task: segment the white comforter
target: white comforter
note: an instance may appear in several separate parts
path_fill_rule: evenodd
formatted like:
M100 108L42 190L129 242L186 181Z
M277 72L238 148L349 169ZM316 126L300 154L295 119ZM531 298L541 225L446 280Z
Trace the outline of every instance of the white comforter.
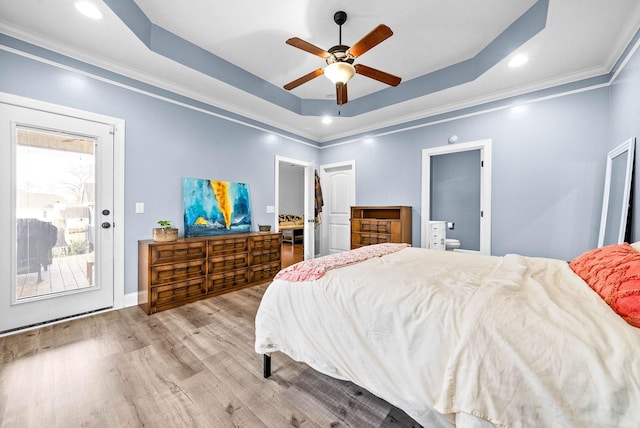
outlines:
M407 248L398 252L328 272L319 280L308 282L274 281L266 291L256 317L256 353L280 351L330 376L350 380L405 411L422 425L476 422L475 416L500 426L523 427L640 427L640 330L629 325L619 317L562 261L512 255L495 257Z

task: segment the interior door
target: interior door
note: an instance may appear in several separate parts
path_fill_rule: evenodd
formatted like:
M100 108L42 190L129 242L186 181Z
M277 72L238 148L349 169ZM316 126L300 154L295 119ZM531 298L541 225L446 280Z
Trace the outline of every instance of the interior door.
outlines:
M315 164L312 162L305 165L304 180L304 238L303 242L304 260L309 260L315 258L316 238L315 198Z
M349 250L350 246L350 209L356 202L355 161L348 162L325 165L321 166L321 180L325 205L322 214L322 222L321 255L333 254Z
M114 139L111 125L60 114L3 103L0 106L0 178L4 184L0 190L0 333L112 307L114 303L114 245L113 222L114 180Z

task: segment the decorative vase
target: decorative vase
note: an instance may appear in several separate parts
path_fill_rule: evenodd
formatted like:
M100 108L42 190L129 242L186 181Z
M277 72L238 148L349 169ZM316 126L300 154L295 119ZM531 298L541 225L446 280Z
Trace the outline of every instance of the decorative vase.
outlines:
M153 234L153 241L162 241L166 242L171 241L176 241L178 238L178 228L155 228L152 230Z

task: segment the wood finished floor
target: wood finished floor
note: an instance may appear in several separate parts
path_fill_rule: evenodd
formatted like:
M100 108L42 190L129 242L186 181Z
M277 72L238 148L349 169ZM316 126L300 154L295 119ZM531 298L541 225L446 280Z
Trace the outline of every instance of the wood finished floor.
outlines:
M267 285L260 285L148 316L136 306L0 338L0 426L5 427L374 427L419 427L417 423L400 410L353 384L329 378L279 353L273 354L272 378L262 379L262 358L253 351L255 313Z
M304 259L303 246L302 244L297 244L293 245L285 243L282 243L281 253L282 269L288 266L301 261Z

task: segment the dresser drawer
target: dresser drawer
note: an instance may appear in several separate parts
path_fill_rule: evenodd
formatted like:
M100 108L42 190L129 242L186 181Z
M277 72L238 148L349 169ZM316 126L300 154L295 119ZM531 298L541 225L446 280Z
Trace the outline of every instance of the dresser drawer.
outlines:
M373 244L386 243L391 242L391 235L373 234L360 234L359 245L362 246L375 245Z
M180 243L175 243L164 245L154 245L150 247L150 263L151 265L169 262L178 262L192 260L206 257L206 241L198 241L200 242Z
M249 273L248 269L241 269L241 270L211 274L208 277L208 292L210 293L233 288L247 284L249 281Z
M208 273L210 274L244 268L248 266L248 257L247 253L241 253L237 254L225 255L210 257L208 261Z
M206 294L206 278L200 278L154 287L150 289L150 313L180 305L186 300L194 298L198 298Z
M281 234L264 234L259 236L251 236L249 239L249 248L251 252L256 250L273 249L280 248L281 244Z
M432 232L440 232L445 231L446 227L446 223L443 221L439 221L435 222L434 221L430 222L429 227Z
M260 266L252 266L250 269L250 282L265 282L270 280L280 271L281 267L281 262L274 262L269 264Z
M198 260L194 261L170 264L151 266L150 273L150 281L152 286L162 284L185 280L206 275L206 260Z
M247 239L243 238L230 238L224 239L210 240L208 246L208 253L209 257L217 255L229 254L243 252L247 252Z
M249 265L255 265L264 264L277 261L280 261L281 256L280 254L281 246L276 248L272 248L261 250L256 250L252 251L249 255Z
M387 234L391 233L391 226L392 222L388 220L374 220L366 221L368 220L363 220L359 222L360 226L360 232L369 233L380 233Z

